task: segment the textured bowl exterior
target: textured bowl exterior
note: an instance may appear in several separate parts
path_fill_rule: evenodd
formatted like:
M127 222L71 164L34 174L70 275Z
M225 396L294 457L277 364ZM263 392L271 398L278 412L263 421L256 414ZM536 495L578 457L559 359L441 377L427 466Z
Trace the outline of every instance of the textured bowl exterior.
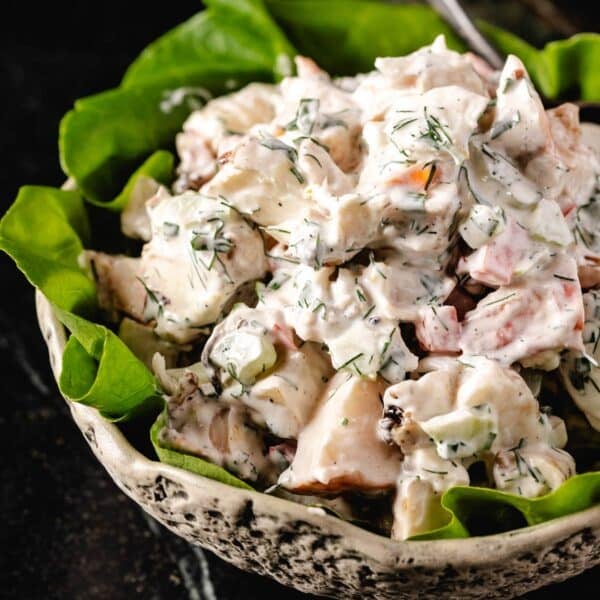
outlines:
M68 401L74 419L95 454L118 486L147 512L175 533L190 542L208 549L240 568L269 576L286 585L315 594L342 599L396 599L440 596L444 598L510 598L551 583L564 580L600 563L600 506L537 526L498 535L468 539L415 542L394 542L302 505L258 493L231 487L147 458L132 447L116 426L103 419L94 408ZM37 291L36 303L39 323L48 348L53 372L57 379L60 373L62 352L66 341L64 328L57 320L48 301Z

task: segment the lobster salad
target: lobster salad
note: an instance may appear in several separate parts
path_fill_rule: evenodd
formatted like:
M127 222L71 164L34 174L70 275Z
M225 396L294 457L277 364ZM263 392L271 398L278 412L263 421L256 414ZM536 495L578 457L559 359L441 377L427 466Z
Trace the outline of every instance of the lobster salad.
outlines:
M240 90L211 100L190 115L176 139L179 162L177 180L170 189L142 177L121 219L123 233L144 242L140 257L86 251L104 309L120 320L120 336L156 374L167 399L158 441L163 446L216 464L257 488L325 506L343 514L354 512L353 503L378 508L363 518L401 541L443 525L442 494L454 486L480 485L532 499L553 491L577 472L564 421L542 401L547 380L566 389L591 428L600 429L600 292L599 157L582 135L577 107L568 103L546 111L520 59L510 55L499 73L474 55L451 52L442 38L408 56L377 58L373 72L334 80L309 58L296 57L297 74L274 84L253 83Z

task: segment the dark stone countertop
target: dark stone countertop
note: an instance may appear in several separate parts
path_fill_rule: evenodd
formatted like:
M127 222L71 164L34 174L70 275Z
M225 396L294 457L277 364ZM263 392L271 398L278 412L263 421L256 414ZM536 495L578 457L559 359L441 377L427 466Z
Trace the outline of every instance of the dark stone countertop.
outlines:
M91 453L73 422L52 378L43 342L35 320L32 290L5 255L0 255L0 365L2 397L0 428L3 450L0 462L0 515L0 598L65 599L188 598L192 600L282 598L297 600L310 598L261 577L243 573L208 552L195 549L159 525L120 492ZM5 1L0 29L0 73L1 81L0 142L2 165L0 172L0 214L8 207L21 183L60 185L62 178L55 149L59 117L71 106L73 99L116 85L126 65L147 42L198 9L194 0L168 2L168 14L159 14L147 3L104 2L91 8L87 3L45 2L43 8L21 2ZM577 594L594 587L600 580L600 569L592 570L568 582L528 595L532 600L548 593Z

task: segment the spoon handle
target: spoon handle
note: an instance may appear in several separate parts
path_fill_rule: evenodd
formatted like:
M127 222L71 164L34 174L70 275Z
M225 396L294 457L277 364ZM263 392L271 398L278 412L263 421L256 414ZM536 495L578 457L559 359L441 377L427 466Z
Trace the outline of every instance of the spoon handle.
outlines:
M471 49L486 59L491 66L496 69L500 69L504 62L500 55L492 46L481 34L456 0L428 0L429 4L444 18L469 45Z

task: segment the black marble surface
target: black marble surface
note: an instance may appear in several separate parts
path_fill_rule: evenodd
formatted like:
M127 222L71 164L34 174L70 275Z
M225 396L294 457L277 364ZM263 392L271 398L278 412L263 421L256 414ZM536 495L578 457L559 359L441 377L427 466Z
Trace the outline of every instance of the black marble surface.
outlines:
M52 379L44 346L35 321L32 290L5 255L0 255L0 387L1 391L0 430L0 597L20 599L86 598L90 600L135 598L209 600L280 598L290 600L311 599L257 576L240 572L208 552L195 549L157 524L117 489L89 449L71 419ZM63 178L58 163L56 143L59 119L76 98L116 85L122 72L140 48L163 31L197 11L198 4L192 0L172 0L158 10L148 3L107 1L92 5L81 2L28 3L4 0L0 24L0 214L6 210L22 183L59 185ZM600 570L592 570L568 582L530 594L527 598L540 599L549 594L582 594L600 583Z

